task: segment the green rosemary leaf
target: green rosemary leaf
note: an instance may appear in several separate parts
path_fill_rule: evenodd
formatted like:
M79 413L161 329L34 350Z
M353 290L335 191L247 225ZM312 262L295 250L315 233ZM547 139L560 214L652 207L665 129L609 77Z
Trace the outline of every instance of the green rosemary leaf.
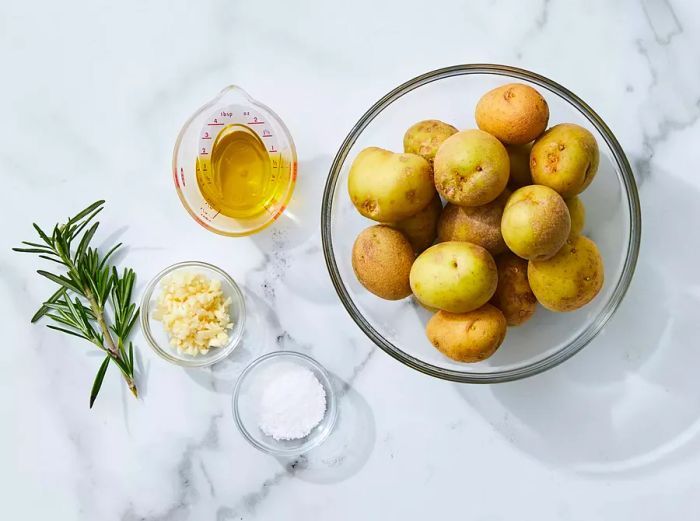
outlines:
M54 262L59 264L64 265L64 263L60 260L56 258L47 256L48 255L39 255L40 258Z
M48 305L52 304L58 301L65 293L65 288L61 287L45 301L45 302L34 315L31 320L31 323L35 323L46 314L49 310Z
M44 240L45 243L50 246L52 245L52 241L51 240L43 230L35 223L33 223L33 226L42 240Z
M104 200L99 200L89 206L68 220L67 223L69 225L74 224L81 220L81 219L89 214L95 210L101 207L105 202Z
M99 221L93 224L83 236L78 246L74 257L76 260L81 257L86 247L87 247L99 226Z
M37 273L62 286L67 289L79 294L83 294L82 293L81 289L75 285L73 281L63 276L56 275L52 273L41 270L38 270Z
M43 248L45 249L35 248L12 248L12 251L23 253L30 253L47 254L51 254L54 253L50 250Z
M102 260L99 265L99 269L103 269L105 266L108 260L114 252L122 246L122 243L118 243L109 250L102 259Z
M133 374L134 370L134 357L133 342L129 341L129 352L128 357L131 374Z
M88 338L81 333L56 326L50 324L46 326L51 329L65 333L71 335L88 340L90 339Z
M110 357L108 354L105 358L98 371L94 382L92 388L90 398L90 402L89 406L92 407L99 392L105 375L110 361Z

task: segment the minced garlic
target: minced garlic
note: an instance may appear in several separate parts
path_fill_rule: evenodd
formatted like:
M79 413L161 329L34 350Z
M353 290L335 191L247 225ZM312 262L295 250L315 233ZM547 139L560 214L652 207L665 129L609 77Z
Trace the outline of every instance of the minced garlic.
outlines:
M232 326L228 310L230 299L224 296L220 281L211 279L200 273L179 270L163 278L160 284L160 291L153 315L154 319L161 321L170 339L170 344L180 352L195 356L199 354L206 354L210 348L225 346L229 340L228 331Z

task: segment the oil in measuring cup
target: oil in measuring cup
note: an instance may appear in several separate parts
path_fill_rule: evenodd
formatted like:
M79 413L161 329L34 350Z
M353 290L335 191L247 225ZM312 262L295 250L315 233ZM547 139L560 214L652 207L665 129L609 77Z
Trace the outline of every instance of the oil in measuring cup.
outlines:
M292 194L296 179L296 154L291 137L281 120L268 108L252 99L239 87L229 87L192 117L182 130L175 148L173 167L175 181L181 200L190 213L200 224L217 233L233 236L247 235L257 232L278 218L285 208Z

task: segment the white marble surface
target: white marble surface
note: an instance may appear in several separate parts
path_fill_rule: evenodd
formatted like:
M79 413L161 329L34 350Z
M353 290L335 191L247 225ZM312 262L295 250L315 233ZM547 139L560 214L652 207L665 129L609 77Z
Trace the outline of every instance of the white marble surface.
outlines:
M595 1L385 2L181 1L7 1L0 3L0 212L0 314L4 339L0 386L0 473L3 519L39 520L437 519L644 520L696 518L700 475L700 392L697 311L700 305L698 223L700 101L700 5L690 0ZM438 66L469 62L509 63L539 72L565 85L589 102L616 132L638 175L644 220L643 243L637 274L623 306L594 343L564 365L531 380L495 386L462 386L425 377L391 360L360 333L338 302L323 265L319 233L320 194L331 159L343 137L369 105L400 82ZM8 250L31 235L31 221L48 224L100 196L108 199L101 240L118 238L131 245L124 260L138 269L141 287L160 267L192 257L222 265L244 285L252 313L244 351L214 370L183 370L156 358L139 334L141 400L134 401L111 370L94 410L87 409L89 389L99 361L86 345L27 322L49 287L34 275L35 263ZM208 234L184 213L171 185L170 156L178 128L194 109L228 83L238 83L281 114L295 137L300 159L299 185L288 218L252 239L233 240ZM257 354L280 348L309 352L345 383L339 429L322 449L294 462L283 462L257 452L237 432L230 414L230 391L240 366Z

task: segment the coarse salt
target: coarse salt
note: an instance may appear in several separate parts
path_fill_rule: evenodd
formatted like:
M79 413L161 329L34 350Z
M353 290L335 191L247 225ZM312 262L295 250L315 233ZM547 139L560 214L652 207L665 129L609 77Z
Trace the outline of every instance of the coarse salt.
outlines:
M264 375L265 380L260 399L259 427L263 433L277 440L293 440L303 438L309 434L324 418L326 410L326 391L312 371L292 363L284 362L271 367Z

